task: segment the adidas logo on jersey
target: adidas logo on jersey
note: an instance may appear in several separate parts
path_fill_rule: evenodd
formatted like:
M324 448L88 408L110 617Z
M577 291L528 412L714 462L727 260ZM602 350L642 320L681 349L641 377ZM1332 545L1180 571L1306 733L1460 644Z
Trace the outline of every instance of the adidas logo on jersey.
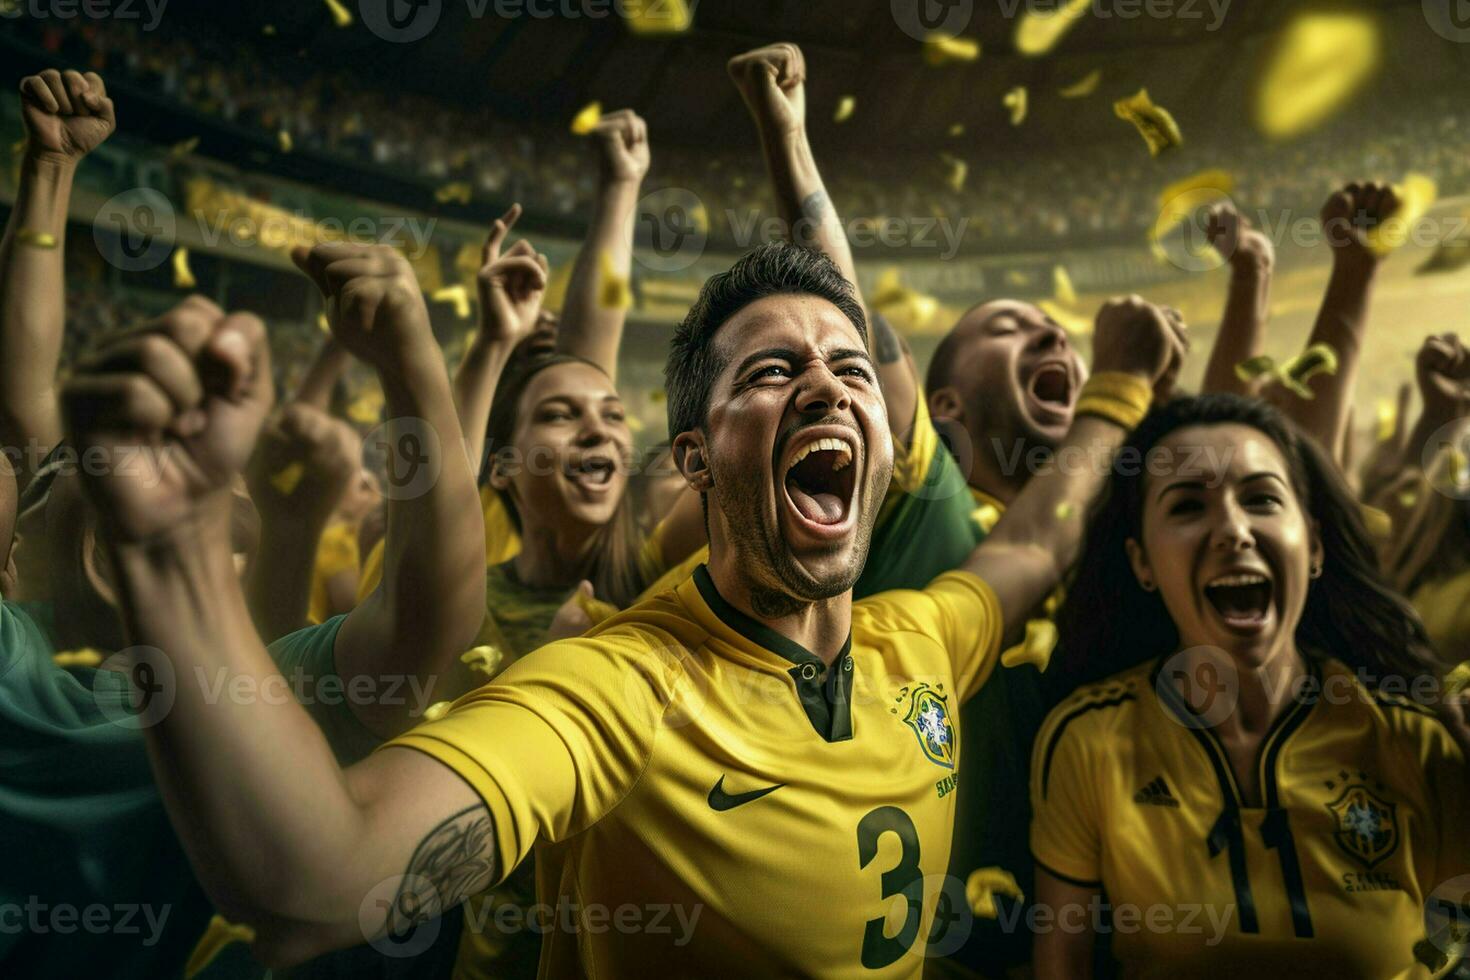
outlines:
M1157 776L1135 794L1133 799L1135 803L1177 808L1181 805L1172 795L1162 776Z

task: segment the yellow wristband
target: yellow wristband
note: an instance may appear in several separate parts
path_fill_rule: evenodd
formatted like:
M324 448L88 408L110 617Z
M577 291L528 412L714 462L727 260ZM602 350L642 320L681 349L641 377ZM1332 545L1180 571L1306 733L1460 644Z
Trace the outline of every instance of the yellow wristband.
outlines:
M1080 393L1075 411L1077 415L1087 414L1107 419L1130 431L1138 425L1146 415L1152 403L1152 388L1149 382L1135 375L1123 372L1101 372L1090 377Z

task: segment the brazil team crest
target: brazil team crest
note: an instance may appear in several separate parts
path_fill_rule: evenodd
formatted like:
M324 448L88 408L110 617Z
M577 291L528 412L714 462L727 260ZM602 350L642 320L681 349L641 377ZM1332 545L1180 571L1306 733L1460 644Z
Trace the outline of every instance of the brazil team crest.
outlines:
M920 684L913 688L909 698L909 707L903 722L915 733L925 757L935 764L948 769L954 769L955 738L953 726L949 716L945 697L926 684Z
M1327 806L1334 819L1334 838L1341 849L1369 870L1395 851L1399 841L1396 819L1396 804L1386 802L1360 784L1348 785L1338 798Z

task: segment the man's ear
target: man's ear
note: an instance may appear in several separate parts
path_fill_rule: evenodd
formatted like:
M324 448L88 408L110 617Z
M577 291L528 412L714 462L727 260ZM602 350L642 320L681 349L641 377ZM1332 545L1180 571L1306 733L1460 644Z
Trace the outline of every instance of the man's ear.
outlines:
M1149 592L1156 591L1157 585L1145 553L1140 543L1134 537L1128 537L1125 542L1125 548L1135 576L1141 588Z
M957 390L952 386L946 386L929 393L927 399L929 412L932 418L941 419L949 419L963 424L965 413Z
M673 460L690 488L701 493L706 492L714 486L714 479L709 463L704 434L697 429L684 432L675 437L671 445Z

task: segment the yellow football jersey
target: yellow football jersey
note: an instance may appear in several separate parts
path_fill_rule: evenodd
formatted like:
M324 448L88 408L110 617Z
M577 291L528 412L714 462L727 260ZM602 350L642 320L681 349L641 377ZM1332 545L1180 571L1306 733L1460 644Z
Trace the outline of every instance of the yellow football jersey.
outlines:
M586 636L546 646L519 661L492 683L460 699L448 714L388 743L427 752L474 786L494 817L501 869L510 869L536 847L538 900L547 911L541 975L814 976L918 977L948 859L960 745L956 707L982 684L997 662L1002 618L993 591L966 572L948 572L922 591L891 591L854 604L851 637L829 670L813 654L726 604L703 566L677 588L611 618Z
M336 521L327 527L320 538L311 580L308 608L308 621L313 624L320 624L333 615L328 594L328 582L339 573L348 570L356 571L359 566L359 552L356 527Z
M1275 721L1258 754L1261 807L1245 807L1228 759L1214 732L1188 706L1170 681L1159 682L1161 662L1145 664L1078 691L1051 712L1035 743L1032 765L1033 849L1038 864L1065 880L1099 887L1112 911L1111 951L1131 977L1219 976L1376 977L1430 976L1415 960L1426 951L1426 898L1439 886L1470 871L1470 776L1462 754L1434 714L1415 704L1367 688L1339 661L1312 666L1316 695L1299 698Z
M520 552L521 543L519 534L504 503L497 492L488 486L481 486L480 494L485 530L486 562L487 568L508 561ZM385 541L380 539L363 562L357 597L359 604L369 596L381 581Z

